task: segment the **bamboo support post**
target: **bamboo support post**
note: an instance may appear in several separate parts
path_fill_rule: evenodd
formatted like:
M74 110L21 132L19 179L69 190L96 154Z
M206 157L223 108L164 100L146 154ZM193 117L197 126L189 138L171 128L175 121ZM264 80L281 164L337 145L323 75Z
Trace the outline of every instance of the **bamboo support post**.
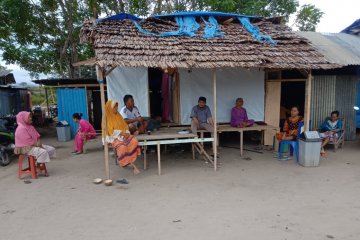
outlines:
M160 147L160 143L158 143L157 146L158 163L158 174L160 177L161 173L161 154L160 150L161 151Z
M100 87L101 104L102 110L102 122L104 134L103 133L104 151L104 156L105 168L106 178L109 179L110 179L109 160L109 148L107 143L106 142L106 138L107 126L106 122L105 99L104 80L104 74L103 69L98 66L96 67L97 79L98 80Z
M214 155L214 171L217 171L217 94L216 83L217 81L216 68L213 68L213 109L214 115L213 119L214 127L214 133L213 131L214 137L213 149Z
M52 115L50 110L49 103L48 91L47 87L45 87L45 91L46 103L48 115L48 117L51 117L52 119Z
M305 99L304 118L304 123L305 127L304 129L305 131L309 131L310 129L310 124L311 106L311 91L312 79L312 75L311 70L309 70L308 75L308 77L306 81L305 95Z

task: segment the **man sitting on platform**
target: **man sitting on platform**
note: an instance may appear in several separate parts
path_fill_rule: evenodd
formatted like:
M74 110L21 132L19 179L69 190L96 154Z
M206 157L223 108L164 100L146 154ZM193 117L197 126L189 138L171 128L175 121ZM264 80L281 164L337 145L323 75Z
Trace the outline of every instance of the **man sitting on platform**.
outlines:
M252 126L254 124L254 120L248 118L246 109L243 106L244 102L242 98L237 98L235 107L232 108L231 115L231 126L234 127L239 127L239 128Z
M214 129L214 125L210 109L206 104L206 98L204 97L200 97L198 101L198 105L194 106L192 109L191 115L190 117L192 118L191 125L191 130L195 135L197 132L197 130L206 130L212 133L213 133Z
M136 135L145 133L147 128L148 123L144 120L139 111L137 107L135 106L133 96L131 95L125 95L123 100L125 105L120 111L120 113L129 126L129 129L132 134Z

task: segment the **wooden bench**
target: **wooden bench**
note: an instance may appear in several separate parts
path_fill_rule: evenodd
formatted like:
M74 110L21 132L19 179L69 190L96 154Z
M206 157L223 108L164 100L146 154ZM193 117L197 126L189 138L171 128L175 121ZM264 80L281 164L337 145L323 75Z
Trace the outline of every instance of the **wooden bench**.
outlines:
M243 156L243 133L247 131L261 131L262 133L262 140L261 144L265 143L264 142L264 132L267 131L273 131L277 132L281 129L280 128L275 126L269 125L262 125L254 124L253 126L241 128L235 127L230 126L230 124L219 124L217 130L217 136L218 142L217 140L217 145L219 145L219 134L223 132L239 132L240 136L240 156ZM200 133L200 138L204 138L204 133L209 131L203 130L197 130L197 133Z
M150 135L141 135L137 136L138 142L139 140L139 145L144 147L144 169L147 169L147 158L146 154L147 146L157 146L158 164L158 175L161 175L161 158L160 145L190 143L192 144L192 156L195 160L195 150L207 161L213 163L213 159L210 155L206 153L201 143L206 142L212 142L215 140L212 138L200 138L195 134L190 133L180 134L178 132L171 130L167 129L162 131L154 132Z

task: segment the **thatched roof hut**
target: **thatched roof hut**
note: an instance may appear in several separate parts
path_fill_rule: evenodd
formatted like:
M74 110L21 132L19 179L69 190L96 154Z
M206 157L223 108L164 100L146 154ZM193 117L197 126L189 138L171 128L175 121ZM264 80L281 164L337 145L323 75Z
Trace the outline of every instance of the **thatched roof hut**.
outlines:
M80 37L81 43L91 43L95 50L95 59L76 64L97 64L97 76L100 86L103 121L106 121L104 85L104 78L108 75L117 67L123 67L172 68L199 68L212 69L212 79L214 132L217 132L217 68L259 68L259 72L269 69L300 69L308 75L306 92L305 109L305 127L309 128L311 85L311 69L326 69L339 67L330 63L323 55L310 45L308 40L293 33L291 29L281 23L281 18L273 18L269 19L258 17L251 17L234 14L207 12L191 12L154 16L143 20L128 14L121 14L97 21L85 21L81 30ZM109 170L108 147L105 143L105 166L107 179L110 175ZM213 161L215 171L217 168L217 157ZM213 140L214 146L218 145L216 136ZM214 156L217 156L217 147L213 148Z
M253 26L257 27L260 33L272 38L277 44L265 43L257 40L239 20L240 15L207 13L214 17L223 33L223 37L204 38L203 35L206 23L200 14L194 17L200 26L195 36L155 36L161 33L178 31L179 27L175 19L176 15L157 16L138 21L124 17L105 19L98 21L85 21L81 31L80 37L82 42L93 44L96 54L96 64L104 68L119 66L137 67L141 66L148 67L158 67L165 68L169 67L190 68L239 67L249 68L254 67L273 69L327 69L339 66L330 63L315 48L311 46L308 40L295 34L277 18L270 19L255 17L248 18ZM135 23L145 31L152 34L141 33Z

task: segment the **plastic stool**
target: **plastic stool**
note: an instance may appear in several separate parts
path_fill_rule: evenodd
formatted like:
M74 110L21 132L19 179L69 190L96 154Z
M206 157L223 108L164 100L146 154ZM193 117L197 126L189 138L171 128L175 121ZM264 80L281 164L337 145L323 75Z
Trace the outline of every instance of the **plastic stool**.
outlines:
M48 176L48 174L45 163L36 165L36 159L32 156L23 155L19 155L18 164L18 176L20 180L23 174L31 175L32 179L37 179L37 170L44 173L45 176ZM23 169L23 163L24 159L28 159L28 167Z

